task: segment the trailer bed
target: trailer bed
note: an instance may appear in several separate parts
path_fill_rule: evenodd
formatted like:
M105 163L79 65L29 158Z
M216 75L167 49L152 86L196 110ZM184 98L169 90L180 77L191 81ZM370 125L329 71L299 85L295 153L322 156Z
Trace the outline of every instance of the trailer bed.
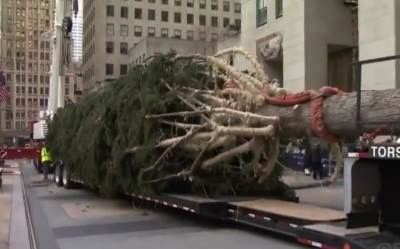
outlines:
M319 248L332 249L338 248L365 249L375 249L383 243L391 243L391 245L396 245L400 244L400 236L390 232L385 232L379 231L378 227L369 227L358 229L350 229L346 228L346 215L342 212L334 209L324 208L273 199L250 197L230 197L214 199L191 195L169 194L149 196L133 194L132 196L138 203L148 202L155 206L166 207L180 210L204 217L231 222L238 223L268 231L271 231L291 238L303 245Z
M305 222L318 222L339 221L347 219L345 213L332 209L319 207L297 203L291 202L272 199L258 199L254 200L248 201L231 202L230 204L237 207L251 209L268 213L286 217L291 218L301 219Z

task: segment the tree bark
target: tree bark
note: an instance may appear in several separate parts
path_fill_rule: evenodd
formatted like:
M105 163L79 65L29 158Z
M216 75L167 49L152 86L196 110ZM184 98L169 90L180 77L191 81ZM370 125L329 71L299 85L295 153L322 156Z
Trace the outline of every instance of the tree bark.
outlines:
M380 124L375 124L363 125L360 130L357 126L356 111L356 93L354 92L338 95L331 96L325 99L323 106L323 117L326 128L332 133L340 137L347 138L353 138L365 132L372 131L382 125L387 125L385 131L389 134L400 135L400 89L391 89L389 90L370 90L362 91L361 98L361 118L362 122L377 122ZM310 108L310 103L289 107L266 105L258 109L255 113L268 116L276 116L280 117L281 133L282 137L299 137L312 135L311 129Z

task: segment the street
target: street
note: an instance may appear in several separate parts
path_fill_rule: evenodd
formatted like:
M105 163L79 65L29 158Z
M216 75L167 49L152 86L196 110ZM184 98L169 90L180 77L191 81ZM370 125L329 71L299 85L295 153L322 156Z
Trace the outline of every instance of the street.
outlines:
M282 249L303 248L296 244L276 235L240 226L228 224L220 224L181 214L161 210L134 208L128 200L111 200L102 198L96 194L84 189L67 190L57 187L52 183L42 184L42 176L38 174L28 161L24 161L21 165L26 191L29 196L31 212L38 249L62 249L83 248L87 249L114 248L122 249L127 248L191 248L195 249L210 248L251 248Z

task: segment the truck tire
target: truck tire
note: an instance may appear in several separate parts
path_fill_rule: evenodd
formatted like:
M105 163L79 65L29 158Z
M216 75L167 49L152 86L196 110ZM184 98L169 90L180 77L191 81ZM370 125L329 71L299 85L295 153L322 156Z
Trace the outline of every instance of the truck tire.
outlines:
M62 163L58 162L57 164L56 162L54 176L54 181L58 187L64 186L63 185L63 167Z
M64 188L69 189L71 189L73 187L73 183L70 178L67 168L68 167L63 166L62 169L62 183L64 187Z

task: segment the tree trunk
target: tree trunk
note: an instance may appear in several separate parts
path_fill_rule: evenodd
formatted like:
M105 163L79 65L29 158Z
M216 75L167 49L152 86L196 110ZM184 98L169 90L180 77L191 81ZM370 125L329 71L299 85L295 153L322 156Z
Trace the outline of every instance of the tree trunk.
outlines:
M361 129L357 129L356 108L356 93L354 92L341 95L336 95L325 99L323 106L323 117L325 125L330 132L340 137L347 138L353 138L365 132L371 131L382 125L387 125L386 132L400 135L400 90L391 90L374 90L362 91L361 104L361 118L362 122L377 122L380 124L375 124L363 125ZM306 103L298 106L297 108L266 105L257 110L257 114L272 116L279 116L281 119L282 137L299 137L311 135L310 103Z

